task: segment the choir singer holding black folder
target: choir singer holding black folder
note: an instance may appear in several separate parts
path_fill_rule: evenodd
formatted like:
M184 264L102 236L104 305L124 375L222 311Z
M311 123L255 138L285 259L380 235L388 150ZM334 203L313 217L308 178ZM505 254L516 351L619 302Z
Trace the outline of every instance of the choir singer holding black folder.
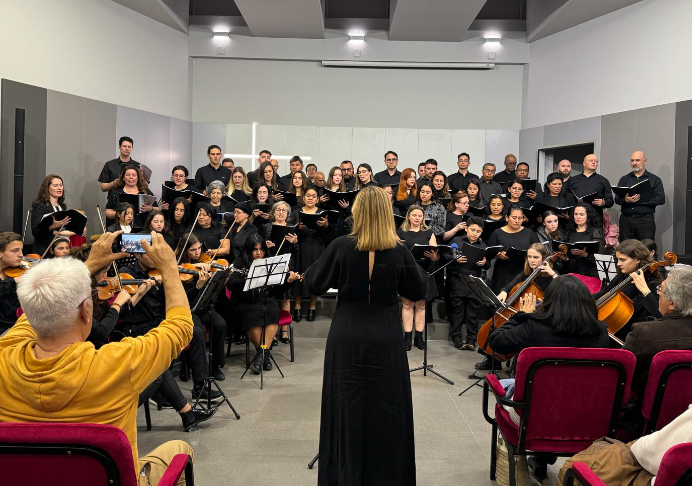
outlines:
M646 170L647 159L643 151L636 151L631 155L630 164L633 171L619 179L618 186L612 189L616 193L615 202L621 206L622 210L619 223L620 232L619 240L634 239L640 240L647 239L654 239L656 227L654 214L656 206L665 204L665 192L660 178ZM634 188L635 185L648 179L651 191L646 188Z

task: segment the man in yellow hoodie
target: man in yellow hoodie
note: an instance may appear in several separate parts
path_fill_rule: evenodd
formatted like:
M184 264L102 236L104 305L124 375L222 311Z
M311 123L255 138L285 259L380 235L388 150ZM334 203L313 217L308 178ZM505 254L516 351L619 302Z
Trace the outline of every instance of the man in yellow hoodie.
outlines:
M152 245L143 242L144 249L160 271L166 296L166 319L145 335L108 344L97 350L86 339L91 331L92 319L92 292L90 275L125 254L112 254L111 247L118 233L105 233L94 245L86 264L70 258L45 261L28 271L18 283L19 300L25 313L0 341L0 395L2 399L0 422L36 422L97 423L117 426L125 432L130 442L140 485L156 485L169 462L178 453L192 454L191 446L181 441L167 442L138 461L136 421L138 395L160 375L191 340L193 324L187 298L179 277L174 254L159 233L152 233Z

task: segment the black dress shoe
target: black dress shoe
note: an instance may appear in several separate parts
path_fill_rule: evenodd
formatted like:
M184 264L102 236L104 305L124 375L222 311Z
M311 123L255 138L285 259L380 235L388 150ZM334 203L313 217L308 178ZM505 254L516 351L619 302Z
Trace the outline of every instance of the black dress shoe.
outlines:
M198 400L196 399L204 400L208 399L208 387L203 384L197 384L193 386L192 394L193 400ZM211 389L211 400L217 400L223 397L222 396L221 393L216 390Z
M188 432L197 425L210 419L217 412L217 407L212 407L208 410L198 409L193 409L187 412L180 414L183 424L184 430Z
M315 320L315 309L309 309L308 312L307 317L307 321L311 322Z
M455 348L458 349L462 349L464 344L464 343L461 337L458 336L453 338L453 343Z
M290 342L289 334L288 331L282 331L281 333L281 337L278 339L284 344L289 344Z
M273 368L271 360L268 354L265 354L263 366L264 371L269 371Z
M406 351L410 351L412 348L412 332L405 332L404 341L405 352Z
M501 370L502 368L502 363L496 361L494 364L494 368L491 357L487 356L483 361L476 364L475 367L479 370L490 370L492 369L497 370Z
M415 330L415 335L413 344L420 350L424 350L425 348L425 342L423 338L422 332L416 331Z
M300 322L302 319L301 309L295 309L292 315L293 321L298 322Z
M219 381L223 381L225 380L225 376L218 366L217 368L213 369L212 371L212 375L215 380Z

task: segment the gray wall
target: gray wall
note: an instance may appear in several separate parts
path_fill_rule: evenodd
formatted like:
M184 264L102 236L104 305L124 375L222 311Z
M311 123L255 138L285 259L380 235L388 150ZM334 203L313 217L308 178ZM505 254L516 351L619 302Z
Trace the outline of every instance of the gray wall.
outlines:
M1 110L1 136L3 143L1 148L0 187L0 229L7 231L12 229L14 188L14 148L15 126L15 108L22 108L26 110L25 117L25 137L24 200L22 222L26 221L26 213L31 207L31 202L36 196L38 188L45 175L46 163L46 115L47 97L45 89L3 79L1 86L2 105ZM30 227L27 231L28 241L32 241Z
M673 229L674 248L681 253L692 254L692 251L687 251L685 246L692 246L692 241L688 242L686 236L687 209L689 202L687 190L688 164L692 162L688 158L688 127L692 125L692 101L676 103L675 124L675 159L674 182Z

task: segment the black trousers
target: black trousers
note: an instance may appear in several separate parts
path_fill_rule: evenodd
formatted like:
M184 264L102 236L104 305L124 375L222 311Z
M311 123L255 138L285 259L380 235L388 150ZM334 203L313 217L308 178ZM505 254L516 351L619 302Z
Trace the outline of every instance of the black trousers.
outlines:
M621 214L619 222L619 240L632 239L640 240L647 239L654 239L656 230L655 218L654 214L638 215L633 215Z
M167 402L171 404L176 411L180 411L187 403L172 374L169 368L167 369L148 386L139 396L138 407L150 399L153 394L158 390L161 395Z
M226 331L226 322L216 310L212 309L208 311L192 314L193 322L195 326L201 326L204 331L204 328L210 329L211 337L211 343L213 347L211 350L212 356L212 364L214 368L222 368L225 364L225 354L224 350Z
M465 282L457 276L450 276L447 280L447 284L449 288L449 302L448 306L450 310L450 330L449 334L453 341L455 337L462 338L462 329L465 324L466 328L466 337L464 341L475 344L478 330L478 323L480 303L473 295Z

